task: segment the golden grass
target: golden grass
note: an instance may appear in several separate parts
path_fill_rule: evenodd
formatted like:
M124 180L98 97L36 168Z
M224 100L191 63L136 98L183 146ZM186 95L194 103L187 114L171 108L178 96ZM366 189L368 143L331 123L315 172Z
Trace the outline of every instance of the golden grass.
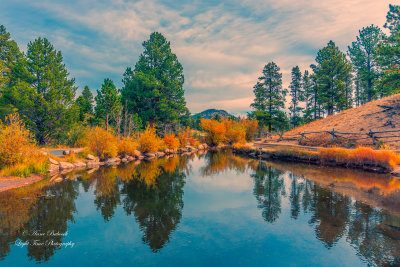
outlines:
M366 165L377 166L392 169L396 167L396 165L400 163L400 156L392 151L386 150L374 150L368 147L359 147L352 150L348 149L338 148L321 148L319 151L319 156L322 162L326 162L333 161L340 164L353 165Z

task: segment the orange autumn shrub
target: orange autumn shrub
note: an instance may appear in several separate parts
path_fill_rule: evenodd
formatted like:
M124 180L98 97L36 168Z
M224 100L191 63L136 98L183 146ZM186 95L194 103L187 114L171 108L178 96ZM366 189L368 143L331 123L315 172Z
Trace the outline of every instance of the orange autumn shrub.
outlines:
M188 127L186 127L178 133L178 137L179 141L181 147L184 147L189 144L189 140L191 137L190 128Z
M141 133L137 142L138 142L138 150L142 152L156 152L165 147L161 139L157 136L156 131L154 127L147 126L144 132Z
M164 136L163 141L166 147L166 148L171 149L175 149L179 148L180 144L180 142L178 138L176 138L173 134L169 134Z
M246 135L246 141L249 142L252 140L253 140L255 134L258 128L258 121L256 120L243 119L239 122L244 126Z
M134 155L135 153L136 148L137 150L138 145L136 141L130 137L122 137L118 142L118 154L123 156L130 155Z
M206 119L201 119L200 123L200 127L205 131L207 135L206 138L206 143L210 145L218 145L225 142L226 140L226 129L225 124L224 122L220 122L216 120Z
M118 141L116 137L110 132L100 127L95 127L90 129L88 133L88 143L89 149L99 157L103 159L106 158L115 157L118 152Z
M319 150L319 155L322 161L328 162L331 161L348 165L365 165L380 166L385 168L392 169L398 164L400 163L400 156L392 151L385 150L377 151L367 147L359 147L353 150L341 148L324 148Z
M26 157L36 149L33 139L29 131L25 128L23 123L18 114L14 113L9 115L5 118L5 122L0 122L0 164L4 166L5 165L11 165L21 163L24 159Z
M224 123L225 123L226 131L226 141L232 143L232 144L237 143L245 143L246 141L246 134L244 126L239 122L232 120L225 120Z

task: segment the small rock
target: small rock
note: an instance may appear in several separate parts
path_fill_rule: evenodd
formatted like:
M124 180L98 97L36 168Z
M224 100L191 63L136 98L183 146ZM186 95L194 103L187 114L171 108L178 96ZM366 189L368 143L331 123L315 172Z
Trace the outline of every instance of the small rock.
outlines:
M154 153L145 153L144 156L149 159L155 158L156 156L156 154Z
M61 170L73 169L75 167L74 164L67 162L59 162L60 171Z
M122 161L124 163L128 162L127 158L123 158Z
M139 157L143 154L139 151L137 150L135 150L133 154L133 156L138 158Z
M126 159L129 161L133 161L135 158L131 156L130 156Z
M400 167L398 167L394 169L391 173L393 176L400 177Z
M48 170L49 173L56 172L58 172L60 170L60 166L57 164L58 165L52 164L50 164L50 166Z
M163 152L159 152L155 153L156 155L156 157L161 157L165 156L165 153Z
M50 158L47 160L51 163L50 164L58 165L59 163L59 162L51 158Z
M59 182L62 182L63 180L64 179L60 177L58 178L57 178L53 181L57 183Z
M98 158L93 155L89 154L86 156L87 161L88 160L92 160L96 161L97 160L98 162Z
M74 163L75 168L85 168L86 166L86 164L84 162L78 161Z
M118 159L120 158L115 157L113 158L108 158L105 162L105 164L109 165L110 164L117 163L122 160Z
M203 150L204 148L204 146L203 145L199 145L198 148L198 150Z

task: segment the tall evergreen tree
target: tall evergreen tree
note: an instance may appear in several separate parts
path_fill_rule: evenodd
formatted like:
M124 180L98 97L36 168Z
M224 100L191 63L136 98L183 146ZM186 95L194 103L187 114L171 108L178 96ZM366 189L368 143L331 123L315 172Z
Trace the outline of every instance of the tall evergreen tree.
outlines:
M182 117L187 116L188 112L186 105L183 86L184 82L183 68L176 55L172 52L170 44L162 34L157 32L153 32L148 40L143 43L144 50L135 66L134 71L132 71L127 69L127 74L124 80L129 80L129 71L131 74L140 72L149 77L154 77L158 84L162 85L159 91L158 101L160 110L159 114L158 123L165 124L178 123Z
M69 79L67 70L63 62L61 52L55 50L49 41L45 38L39 38L29 43L27 51L27 64L26 68L30 77L29 84L16 76L11 75L16 82L8 87L3 93L3 97L10 106L16 109L24 120L29 129L34 133L38 142L43 144L49 141L64 142L68 131L76 120L78 112L74 103L75 90L74 79Z
M387 21L384 26L386 28L390 31L390 35L384 38L384 41L379 44L377 51L378 63L383 70L383 75L381 81L381 92L380 92L382 96L388 95L400 92L400 5L389 5L389 10L386 17Z
M352 43L352 45L348 47L348 54L353 64L354 68L357 73L358 79L363 82L366 86L364 90L368 102L377 97L377 89L375 84L379 77L379 72L376 60L376 52L379 44L383 38L383 34L379 27L372 25L359 31L359 35L356 41Z
M163 88L163 84L154 77L154 75L147 75L142 72L138 72L133 74L129 79L125 80L125 84L121 91L122 103L126 103L127 107L129 113L138 114L142 121L148 122L153 126L155 122L160 121L163 116L163 108L165 104L165 98L160 94Z
M292 80L289 86L290 90L291 102L289 109L291 112L291 120L293 127L295 127L299 125L301 119L299 115L301 111L303 108L299 106L300 102L304 101L304 93L302 85L302 76L300 70L298 66L292 68L292 70L291 74Z
M254 87L254 91L255 97L254 101L251 105L255 110L255 116L261 125L267 125L270 132L274 129L277 130L285 129L287 121L286 116L282 109L284 108L286 93L287 95L287 90L282 89L282 74L280 73L280 69L273 61L264 66L262 73L263 75L259 78L257 83Z
M314 97L316 100L316 96L314 94L314 89L311 77L308 70L305 70L302 80L302 87L304 94L305 107L304 112L303 118L304 122L309 122L313 120L313 113L315 108L314 103Z
M105 78L100 90L97 90L97 94L95 98L96 104L95 111L96 117L100 122L104 122L106 130L110 129L109 128L109 124L112 118L114 118L121 108L121 104L120 97L116 88L112 80L108 78Z
M333 41L330 41L327 46L318 51L316 59L317 65L313 65L313 69L319 89L319 98L323 108L327 111L328 116L333 114L336 111L343 110L346 105L345 93L345 81L352 69L350 62L347 59L344 53L340 51Z
M6 85L10 87L15 85L19 81L28 82L30 77L27 68L27 63L26 58L19 48L16 42L10 38L10 34L3 25L0 25L0 59L2 63L3 70L0 74L0 79L8 82L4 86Z
M92 116L93 114L93 104L94 100L93 99L93 95L90 90L88 86L85 86L82 92L81 96L79 96L76 100L76 104L78 105L79 109L79 120L82 122L88 119L88 117Z

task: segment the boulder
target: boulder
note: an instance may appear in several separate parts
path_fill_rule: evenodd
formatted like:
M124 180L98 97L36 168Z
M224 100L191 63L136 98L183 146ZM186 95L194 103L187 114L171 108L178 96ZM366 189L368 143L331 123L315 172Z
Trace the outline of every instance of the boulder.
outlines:
M204 146L200 144L199 146L198 144L198 148L197 146L198 150L204 150Z
M100 165L100 163L101 162L92 160L87 162L86 163L86 167L89 168L94 168Z
M129 161L133 161L135 158L131 156L130 156L126 159Z
M115 157L113 158L108 158L105 162L105 164L109 165L111 164L115 164L121 161L119 158Z
M85 168L86 166L86 164L85 163L81 161L78 161L73 163L76 169L77 168Z
M142 156L138 156L137 158L139 161L144 159L145 157L141 155Z
M47 160L51 163L50 164L58 165L59 163L59 162L51 158L50 158Z
M156 153L156 157L164 157L165 155L165 153L163 152L156 152L155 155Z
M156 157L156 154L154 153L147 152L149 153L145 153L144 155L147 159L151 159Z
M74 164L67 162L59 162L59 164L60 170L64 170L73 169L75 167Z
M49 173L58 172L60 170L60 166L57 164L58 165L54 164L50 164L50 166L48 170Z
M394 169L391 173L393 176L400 177L400 167L398 167Z
M140 151L136 150L135 150L132 156L136 157L137 158L143 155L142 154Z
M128 159L127 158L123 158L122 161L124 163L128 162Z
M94 156L95 155L88 154L86 157L87 160L95 161L99 161L99 158Z

